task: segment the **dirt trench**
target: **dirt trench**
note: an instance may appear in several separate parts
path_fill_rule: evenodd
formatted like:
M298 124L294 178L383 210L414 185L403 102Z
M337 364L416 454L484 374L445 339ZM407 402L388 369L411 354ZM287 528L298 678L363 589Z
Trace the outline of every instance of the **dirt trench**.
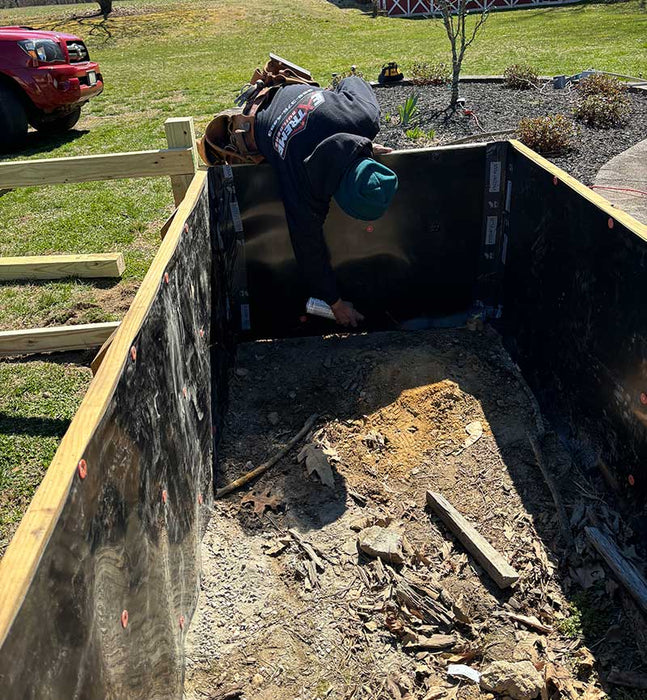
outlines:
M568 620L572 612L564 594L565 579L558 560L564 548L554 503L538 468L529 438L538 440L544 425L533 396L493 330L487 328L296 339L240 345L219 456L219 487L275 455L314 412L318 415L316 427L290 454L249 487L218 500L203 542L200 601L187 637L186 699L431 700L493 697L464 679L447 677L448 664L458 662L482 670L492 661L530 661L546 681L545 698L605 697L597 682L596 663L581 634L569 634ZM427 490L441 492L519 572L519 582L502 592L425 505ZM396 562L368 556L358 546L359 532L372 525L389 530L403 546ZM571 463L556 442L544 439L542 445L553 445L546 457L557 477L572 484ZM303 451L305 446L315 451L312 463Z

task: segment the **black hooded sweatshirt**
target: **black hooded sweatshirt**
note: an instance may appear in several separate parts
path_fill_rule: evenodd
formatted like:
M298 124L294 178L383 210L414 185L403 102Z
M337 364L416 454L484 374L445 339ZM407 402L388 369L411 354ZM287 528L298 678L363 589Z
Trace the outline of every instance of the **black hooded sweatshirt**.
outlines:
M260 151L278 175L290 235L296 258L311 295L332 304L340 298L323 233L323 225L329 209L330 201L348 167L359 159L372 156L372 140L379 132L379 107L371 87L360 78L354 76L342 80L335 91L301 85L291 85L279 89L269 104L256 115L255 138Z

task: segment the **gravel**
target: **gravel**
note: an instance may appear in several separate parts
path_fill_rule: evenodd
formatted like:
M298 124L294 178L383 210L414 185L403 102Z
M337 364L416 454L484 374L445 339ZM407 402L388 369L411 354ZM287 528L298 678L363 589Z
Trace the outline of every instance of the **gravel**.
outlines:
M560 113L571 116L576 100L576 93L573 89L554 90L550 83L541 88L522 91L508 89L501 84L471 82L461 85L461 96L466 98L466 108L473 111L481 126L480 130L472 117L464 115L460 109L450 118L445 110L449 102L449 88L432 86L399 86L375 89L381 108L381 131L377 141L391 147L400 149L442 144L481 132L491 132L516 128L520 119ZM632 108L628 122L623 126L607 130L595 129L579 124L578 135L570 151L566 154L548 158L560 167L587 185L592 184L599 169L613 157L647 137L647 94L629 93ZM414 140L407 137L399 122L398 109L414 91L419 94L418 113L414 121L424 131L435 130L436 135L433 142L426 139ZM498 138L514 138L513 134Z

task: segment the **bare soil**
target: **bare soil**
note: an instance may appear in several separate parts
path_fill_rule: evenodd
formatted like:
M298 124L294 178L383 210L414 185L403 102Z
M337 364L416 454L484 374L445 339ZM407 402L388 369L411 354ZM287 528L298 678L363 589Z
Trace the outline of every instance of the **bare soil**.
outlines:
M227 484L277 453L313 413L319 414L316 428L291 453L249 487L217 501L203 542L200 602L187 636L186 699L423 699L491 697L469 682L447 678L448 663L463 663L482 671L492 660L531 661L546 679L545 698L604 698L597 672L617 660L636 669L644 662L644 622L599 565L592 562L578 530L589 507L606 524L619 519L574 469L557 441L546 434L532 394L493 330L486 328L297 339L241 344L219 456L218 486ZM441 492L501 552L521 576L514 586L502 592L425 505L426 490ZM541 443L544 457L559 484L574 528L577 552L566 553L555 508L531 449L529 436ZM403 564L391 564L364 554L358 547L359 530L374 524L403 536ZM331 468L335 486L323 486L316 471L309 475L296 456L308 444L323 451ZM582 613L567 600L586 574L597 627L595 633L582 624ZM435 634L450 635L444 649L423 648ZM510 615L534 616L536 625L515 621Z

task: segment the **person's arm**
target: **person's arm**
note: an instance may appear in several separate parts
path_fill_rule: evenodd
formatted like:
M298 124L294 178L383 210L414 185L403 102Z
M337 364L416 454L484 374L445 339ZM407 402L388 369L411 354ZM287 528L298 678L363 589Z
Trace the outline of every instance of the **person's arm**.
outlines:
M356 327L364 318L351 304L340 298L334 273L331 266L329 253L323 234L323 225L325 214L304 211L306 208L304 204L303 209L286 206L286 216L293 249L302 274L311 295L324 301L331 306L337 323L344 326Z
M335 276L331 267L329 252L323 234L323 224L325 216L308 210L308 206L304 203L300 206L285 205L287 222L293 249L302 275L306 283L309 293L331 305L339 298Z

